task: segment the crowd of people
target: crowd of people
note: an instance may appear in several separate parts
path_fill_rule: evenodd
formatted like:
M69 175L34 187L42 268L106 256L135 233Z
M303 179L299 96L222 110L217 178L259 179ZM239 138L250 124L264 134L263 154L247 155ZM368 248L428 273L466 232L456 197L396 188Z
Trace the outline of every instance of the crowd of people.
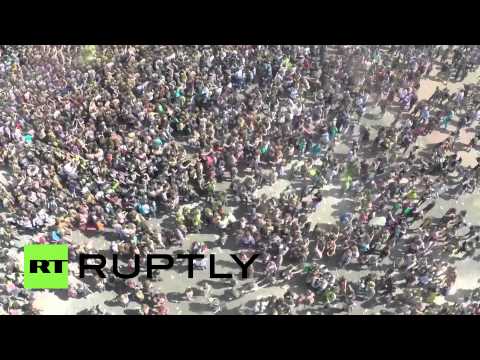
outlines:
M134 257L167 249L185 250L187 235L209 229L219 232L218 245L242 254L259 253L261 258L251 268L248 284L232 278L222 298L212 296L208 284L200 288L213 313L222 313L222 304L260 289L301 282L303 291L259 299L250 314L330 313L334 309L349 312L355 307L388 304L404 313L440 314L480 313L479 297L473 295L457 304L437 305L436 298L454 294L457 275L455 264L448 259L473 256L480 243L480 228L465 221L466 212L452 207L439 219L428 215L438 198L453 199L476 190L480 174L480 164L466 167L457 151L478 151L480 135L480 92L476 85L464 85L461 90L450 93L446 82L460 82L480 65L480 47L476 46L234 46L0 46L0 164L5 174L0 187L2 200L0 218L0 308L5 313L36 313L33 292L23 289L23 273L18 238L27 234L32 243L69 243L70 259L95 250L72 240L73 231L112 237L110 252L121 254L131 271ZM78 282L75 261L71 261L69 297L80 298L106 289L118 291L118 304L138 303L141 314L169 314L169 297L147 279L120 280L111 274L105 280L93 276ZM338 196L350 199L353 206L339 214L337 224L328 226L313 220L312 214L323 206L326 189L340 185ZM394 114L394 123L374 131L363 123L369 109L377 109L379 119L388 112ZM434 77L445 83L429 99L419 100L420 80ZM280 179L288 179L291 185L278 196L257 195L257 190ZM449 134L446 140L430 148L419 147L417 139L436 130ZM356 282L337 276L333 268L367 269L368 275ZM469 144L460 143L460 129L472 129L476 132ZM164 216L173 218L173 226L155 226L151 220ZM208 254L206 244L194 242L191 252ZM188 288L182 301L192 301L196 289ZM218 191L218 184L229 182L228 190ZM89 313L105 313L105 309L97 307ZM340 145L349 147L346 154L338 151ZM195 264L200 269L207 267L203 260Z

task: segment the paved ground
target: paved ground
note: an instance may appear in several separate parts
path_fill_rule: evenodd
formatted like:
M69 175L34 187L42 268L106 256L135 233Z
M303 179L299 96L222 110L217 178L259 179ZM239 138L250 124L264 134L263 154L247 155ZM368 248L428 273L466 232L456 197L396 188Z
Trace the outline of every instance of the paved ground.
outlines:
M124 310L118 306L106 306L105 302L109 303L115 296L114 292L105 292L92 294L83 299L62 300L63 296L59 297L47 292L38 293L38 304L42 309L42 314L75 314L85 309L98 304L116 314L124 314ZM186 266L175 266L174 271L169 271L162 274L162 281L155 283L161 290L172 295L176 292L181 293L189 286L198 286L199 282L207 279L208 271L195 273L194 279L187 279ZM310 215L311 222L335 223L339 211L346 210L351 202L339 195L338 186L325 187L326 195L322 208ZM230 241L225 249L217 248L214 242L217 236L212 233L189 235L184 248L190 249L192 241L205 241L217 256L218 272L238 272L238 268L229 256L234 246ZM439 200L431 212L433 216L442 215L448 207L455 206L459 208L468 210L467 220L480 226L480 218L476 215L480 209L480 195L476 194L460 197L459 202ZM457 261L456 266L458 271L457 294L462 294L477 285L480 274L480 267L478 262L470 258L469 259ZM285 288L277 287L270 287L245 295L238 300L227 302L224 314L236 314L241 306L249 306L252 300L266 295L281 294L285 293ZM171 303L170 308L172 314L209 314L205 299L201 296L196 296L193 302L189 303L185 302ZM362 119L362 124L371 130L371 140L375 137L377 127L381 125L390 125L395 117L389 111L381 119L377 116L379 112L379 108L369 108L366 117ZM427 98L432 94L436 86L442 86L441 81L429 80L423 80L419 91L420 99ZM290 183L286 180L281 179L272 186L262 188L258 193L266 193L271 196L276 196ZM417 143L421 148L445 139L445 134L436 131L430 135L418 139ZM108 242L102 238L95 238L89 239L78 233L74 233L74 239L78 242L91 241L97 249L104 249L108 247ZM366 271L354 271L336 270L334 264L327 264L330 268L352 280L366 275ZM476 82L479 74L475 73L468 76L463 83L448 83L449 89L456 89L465 83ZM222 296L225 292L225 284L220 280L212 283L213 287L213 295ZM475 163L475 157L479 155L472 150L471 154L463 153L464 165L471 165ZM352 313L356 314L369 313L378 313L381 307L376 307L366 310L357 306ZM466 143L472 135L462 130L461 140ZM161 224L168 223L170 219L165 216L155 222ZM340 145L336 151L345 152L347 147ZM129 309L139 308L137 303L131 303ZM216 190L221 190L226 184L221 184ZM172 250L164 252L171 254Z

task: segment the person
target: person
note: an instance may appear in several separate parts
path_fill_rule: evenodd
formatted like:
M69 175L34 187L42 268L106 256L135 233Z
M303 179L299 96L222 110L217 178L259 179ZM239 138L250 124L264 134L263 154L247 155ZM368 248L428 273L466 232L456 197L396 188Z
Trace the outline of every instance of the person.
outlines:
M204 297L208 300L209 297L210 299L211 289L212 291L212 286L207 282L205 282L202 288Z
M194 292L193 288L192 287L188 287L185 291L185 298L187 301L191 301L193 300Z
M447 128L449 123L452 119L454 115L454 114L453 110L449 110L441 119L442 119L442 124L445 129Z

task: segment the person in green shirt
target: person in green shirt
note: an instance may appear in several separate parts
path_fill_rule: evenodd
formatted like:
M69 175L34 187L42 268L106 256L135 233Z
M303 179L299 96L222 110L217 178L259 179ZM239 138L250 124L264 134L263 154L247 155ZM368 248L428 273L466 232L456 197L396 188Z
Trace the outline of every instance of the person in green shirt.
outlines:
M453 111L451 110L443 117L442 118L442 124L445 129L447 128L449 123L452 119L454 115Z
M215 186L213 181L209 181L206 186L207 197L207 201L212 202L214 198L214 192Z
M417 189L413 189L407 194L407 198L411 200L416 200L418 197L416 190Z
M351 176L347 173L342 178L342 189L343 191L347 191L350 189L353 180Z
M322 301L326 304L324 305L328 306L336 300L336 295L335 291L331 288L327 288L323 294L322 295Z
M316 143L312 146L312 147L311 151L313 156L316 157L318 157L319 156L321 152L321 148L320 144Z
M269 151L269 144L267 143L265 144L263 144L260 148L260 152L263 156L264 155Z
M214 214L212 209L208 207L204 209L204 215L208 223L212 223L213 218Z
M336 138L339 131L337 127L334 125L330 127L329 133L330 137L330 140L334 146L336 139Z
M302 137L298 140L297 145L301 156L302 155L303 155L305 151L306 147L306 139L303 137Z
M119 188L120 182L118 180L114 180L111 187L113 191L115 191Z
M202 218L200 209L196 208L193 212L193 219L192 221L193 225L193 229L194 231L198 231L201 229L202 223Z
M181 226L182 225L185 223L185 219L182 208L180 208L177 210L176 217L176 221L177 225Z

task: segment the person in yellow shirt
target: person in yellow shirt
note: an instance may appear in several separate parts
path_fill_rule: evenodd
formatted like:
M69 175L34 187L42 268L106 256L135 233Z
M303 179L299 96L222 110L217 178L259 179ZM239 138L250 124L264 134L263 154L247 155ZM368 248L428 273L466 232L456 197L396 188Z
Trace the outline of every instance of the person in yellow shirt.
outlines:
M55 175L52 180L55 187L62 190L63 186L58 176L59 175Z
M86 197L86 201L87 203L92 205L96 204L96 200L93 194L89 192L87 196Z

